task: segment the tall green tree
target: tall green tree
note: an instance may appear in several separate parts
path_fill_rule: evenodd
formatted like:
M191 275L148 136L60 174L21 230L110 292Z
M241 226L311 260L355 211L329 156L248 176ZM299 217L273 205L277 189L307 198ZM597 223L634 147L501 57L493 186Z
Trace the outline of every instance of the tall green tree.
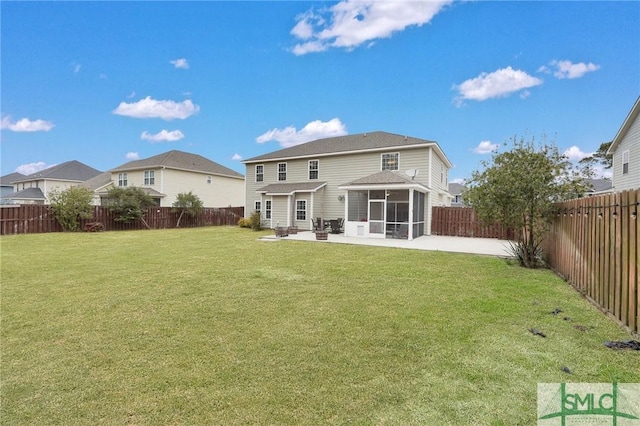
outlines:
M494 151L491 159L482 163L484 170L473 172L471 179L466 182L465 202L473 207L480 220L485 223L500 222L517 231L518 237L512 248L521 265L527 267L537 267L541 261L541 243L548 228L554 211L554 203L578 196L584 192L584 182L578 170L561 154L553 143L536 143L535 138L527 139L514 137L511 141L511 149L504 152Z
M595 177L595 173L594 166L600 165L604 167L604 169L610 169L613 165L613 156L607 153L607 151L611 145L612 141L602 143L599 147L598 150L591 155L580 160L579 163L583 170L583 172L587 177L591 178Z
M150 227L143 217L147 209L155 205L154 200L139 187L114 187L108 190L108 209L116 214L115 221L130 223L139 220L150 230Z
M91 203L93 196L93 192L87 188L79 186L74 186L64 190L53 189L49 194L50 208L53 212L56 219L60 224L64 231L75 231L79 230L80 220L91 218L93 209Z
M172 205L174 212L178 212L180 213L177 221L176 228L178 228L181 220L185 214L194 217L201 213L204 210L203 203L197 195L192 193L192 190L187 193L180 193L176 195L176 199Z

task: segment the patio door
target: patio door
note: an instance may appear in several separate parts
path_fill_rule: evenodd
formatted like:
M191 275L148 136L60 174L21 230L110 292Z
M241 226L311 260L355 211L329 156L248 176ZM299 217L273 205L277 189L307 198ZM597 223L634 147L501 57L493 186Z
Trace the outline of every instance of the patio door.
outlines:
M385 238L385 207L386 199L369 199L369 237L376 237Z

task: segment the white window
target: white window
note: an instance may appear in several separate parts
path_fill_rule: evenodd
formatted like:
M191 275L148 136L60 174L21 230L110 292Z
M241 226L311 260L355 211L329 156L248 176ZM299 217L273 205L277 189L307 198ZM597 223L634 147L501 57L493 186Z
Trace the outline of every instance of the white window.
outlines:
M622 174L628 174L629 170L629 151L627 150L622 153Z
M255 201L255 211L257 212L261 212L261 201Z
M128 183L128 180L127 173L119 173L118 178L118 186L122 187L126 187Z
M149 171L144 171L144 184L145 186L154 185L155 183L154 171L152 170L147 170Z
M211 184L212 182L212 176L207 176L207 184Z
M264 178L264 165L256 165L255 168L255 178L256 182L263 182Z
M310 160L309 163L309 180L317 180L319 176L319 160Z
M265 200L265 218L267 219L271 219L271 204L272 204L271 200Z
M278 163L278 181L286 181L287 177L287 163Z
M307 215L306 214L306 200L297 200L296 203L296 220L298 220L302 221L306 220Z
M382 159L381 170L395 170L395 171L399 170L399 153L386 153L382 155Z

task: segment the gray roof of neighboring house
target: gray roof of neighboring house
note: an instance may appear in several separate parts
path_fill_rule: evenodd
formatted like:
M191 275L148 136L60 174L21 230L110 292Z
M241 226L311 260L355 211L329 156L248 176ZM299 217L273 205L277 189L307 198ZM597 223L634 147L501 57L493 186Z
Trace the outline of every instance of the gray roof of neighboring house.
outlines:
M421 184L402 174L393 171L385 170L363 177L342 185L338 187L352 186L381 185L395 185L399 184L404 185L417 185L426 188L426 186Z
M448 185L448 189L449 193L455 196L456 195L460 195L466 189L463 184L455 183L449 183Z
M40 188L30 187L32 188L27 188L7 195L2 198L9 199L26 199L41 200L45 200L45 196Z
M590 179L587 181L587 185L591 188L591 192L597 193L600 192L607 191L612 189L612 184L611 180L605 179Z
M96 176L83 182L81 185L91 190L95 190L104 186L110 183L112 174L109 172L104 172Z
M640 95L636 100L633 106L613 140L606 153L607 154L613 154L620 143L625 136L640 113Z
M253 163L265 160L286 159L291 158L317 156L336 154L342 154L361 151L410 148L414 146L430 145L435 147L451 168L451 164L436 142L379 131L375 132L333 137L315 140L244 160L243 163Z
M101 172L76 160L69 161L59 164L26 176L13 182L22 182L47 179L73 181L83 182L100 174Z
M128 162L122 165L110 170L110 172L115 172L144 169L148 168L161 167L205 173L240 178L244 178L244 175L199 155L176 150L172 150L146 159L136 160Z
M26 176L22 174L17 172L15 172L0 177L0 185L5 186L12 186L12 183L17 180L25 177Z
M300 183L280 183L270 184L266 186L256 190L256 192L271 194L291 194L297 192L314 192L326 185L327 182L304 182Z

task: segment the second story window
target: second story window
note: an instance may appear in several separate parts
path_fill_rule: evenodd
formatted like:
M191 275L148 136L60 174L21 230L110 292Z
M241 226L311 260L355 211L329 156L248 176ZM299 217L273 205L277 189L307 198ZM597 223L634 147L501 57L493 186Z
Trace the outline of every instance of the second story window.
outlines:
M263 182L264 178L264 165L256 165L255 168L255 178L256 182Z
M399 153L386 153L382 155L382 159L381 170L390 170L397 171L399 168Z
M212 176L208 175L210 176L207 176L206 180L207 184L211 184L212 182Z
M629 170L629 151L627 150L622 153L622 174L628 174Z
M309 163L309 180L317 180L319 176L319 161L317 160L310 160Z
M286 181L287 177L287 163L278 163L277 168L278 166L278 181Z
M144 184L145 186L154 185L155 183L154 171L152 170L147 170L149 171L144 171Z
M119 173L118 178L118 186L121 187L126 187L128 184L128 178L127 173Z

